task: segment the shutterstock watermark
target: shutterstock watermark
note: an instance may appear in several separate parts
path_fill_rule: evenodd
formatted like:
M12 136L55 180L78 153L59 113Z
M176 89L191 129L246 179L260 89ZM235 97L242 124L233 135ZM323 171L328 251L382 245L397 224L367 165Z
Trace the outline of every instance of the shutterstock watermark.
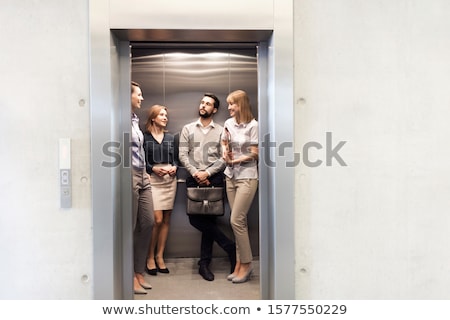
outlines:
M294 143L289 141L278 142L271 140L270 134L264 135L259 144L259 166L263 165L269 167L283 166L288 168L298 166L302 164L307 167L331 166L338 165L343 167L348 166L341 155L339 153L348 141L340 141L333 144L333 136L332 132L325 132L325 141L310 141L305 143L302 147L301 152L294 152ZM112 141L105 143L102 148L103 155L109 158L101 163L102 167L110 168L122 166L128 169L131 165L131 153L132 143L129 132L123 135L123 149L120 142ZM211 156L220 154L220 148L216 142L205 143L202 147L199 143L191 139L186 143L180 143L177 147L181 154L187 150L194 150L197 159L202 156L205 163ZM249 148L252 143L243 143L239 145L232 145L233 148L237 148L244 154ZM188 157L187 161L193 161L194 157ZM170 150L172 146L169 146L166 150Z
M296 167L302 162L307 167L318 167L323 164L324 160L317 158L312 160L310 155L312 149L320 150L324 148L324 147L319 141L309 141L303 145L301 153L297 152L293 153L294 159L285 161L284 164L287 167ZM266 134L261 143L261 148L267 151L262 153L264 162L264 164L270 167L274 167L281 164L280 163L271 159L271 152L266 152L272 149L278 150L278 157L285 157L288 150L294 148L293 142L284 142L278 143L270 140L270 135ZM326 166L333 166L333 158L341 166L347 166L347 164L339 154L339 152L348 141L340 141L335 145L333 145L332 138L332 132L326 132L325 144L325 162Z

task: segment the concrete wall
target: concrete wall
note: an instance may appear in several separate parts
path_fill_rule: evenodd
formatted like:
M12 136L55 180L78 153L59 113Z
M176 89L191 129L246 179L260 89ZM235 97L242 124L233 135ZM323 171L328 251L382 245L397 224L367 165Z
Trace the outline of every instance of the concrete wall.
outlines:
M2 0L0 14L1 57L0 62L0 153L0 275L2 282L0 289L0 299L89 299L92 295L92 247L90 179L90 140L88 40L88 1L72 0L28 0L24 1ZM70 138L72 143L73 208L60 210L59 193L59 138Z
M450 220L448 213L450 184L448 136L450 65L449 4L446 0L414 1L295 0L294 4L295 28L295 82L296 152L302 153L304 144L313 141L323 144L323 149L311 149L308 160L325 159L326 132L332 132L332 148L342 141L348 141L338 153L348 166L342 167L335 160L331 166L306 167L303 162L296 168L296 299L448 299L450 253L447 248ZM70 0L15 1L3 0L0 12L1 29L0 90L0 173L0 274L2 278L0 299L88 299L92 297L92 245L90 183L90 144L88 44L88 1ZM59 209L58 156L58 139L72 138L73 209Z
M349 166L343 167L333 160L333 166L299 167L296 173L296 205L297 297L313 299L448 299L450 282L448 267L450 260L449 241L450 209L450 150L448 146L450 110L450 62L450 3L446 1L411 1L296 0L294 5L295 25L295 80L296 152L301 152L305 143L315 140L325 147L319 150L311 148L310 161L325 159L326 132L332 132L333 148L341 141L347 141L338 153Z

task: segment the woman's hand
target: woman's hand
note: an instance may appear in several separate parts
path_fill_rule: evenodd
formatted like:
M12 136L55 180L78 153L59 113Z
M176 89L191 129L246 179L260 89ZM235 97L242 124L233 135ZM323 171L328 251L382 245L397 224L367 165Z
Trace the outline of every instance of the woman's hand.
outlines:
M166 171L168 175L169 174L172 177L176 175L177 169L177 167L175 166L169 166Z
M233 154L228 148L224 148L223 151L222 156L225 161L228 165L232 165L233 163Z
M156 175L161 177L165 175L166 173L167 175L166 167L164 167L154 166L152 169L153 173L156 174Z

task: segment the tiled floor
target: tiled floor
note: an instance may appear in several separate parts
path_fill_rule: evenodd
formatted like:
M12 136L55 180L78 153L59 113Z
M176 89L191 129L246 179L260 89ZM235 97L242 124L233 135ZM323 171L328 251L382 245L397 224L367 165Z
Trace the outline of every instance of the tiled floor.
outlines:
M259 259L252 262L254 271L251 278L248 282L240 284L234 284L225 278L229 273L229 263L227 258L214 258L210 266L211 271L215 274L215 281L205 281L198 273L197 259L187 258L182 259L166 259L166 265L170 272L169 274L163 274L159 273L155 276L146 275L146 279L152 285L153 289L147 291L148 293L144 295L134 295L135 300L260 300L260 294Z

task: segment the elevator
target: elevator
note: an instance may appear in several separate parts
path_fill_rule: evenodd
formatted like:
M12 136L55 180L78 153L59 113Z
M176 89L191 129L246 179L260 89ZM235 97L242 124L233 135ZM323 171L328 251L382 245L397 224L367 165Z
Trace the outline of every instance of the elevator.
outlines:
M163 43L162 47L151 49L173 49L180 44L203 43L208 51L214 51L223 44L256 43L258 48L257 55L258 98L251 98L259 124L260 140L267 138L266 148L261 148L260 159L269 159L269 165L259 165L259 185L257 206L251 209L259 213L259 235L259 241L250 240L259 247L260 273L261 299L293 299L296 280L294 274L295 267L294 236L294 169L283 164L293 159L293 148L283 149L282 153L273 147L274 143L293 142L294 138L293 31L293 13L294 1L257 0L217 2L213 8L207 0L197 0L193 2L154 0L150 1L132 0L126 2L119 0L89 0L89 36L91 127L91 153L93 232L93 298L98 299L132 299L132 230L129 213L131 206L130 168L125 166L103 167L102 163L111 162L111 157L104 152L104 146L110 144L117 146L116 154L125 155L124 150L128 142L123 139L130 130L129 116L132 49L138 43ZM195 232L194 228L174 219L186 219L184 211L177 207L174 211L170 239L182 232ZM195 110L202 95L208 88L201 88L184 107L192 108L191 119L187 113L184 123L195 118ZM176 244L168 243L166 254L177 256L187 252L191 245L176 249ZM176 106L166 94L166 101L156 101L171 108ZM145 106L151 104L149 91L144 87ZM175 120L169 130L176 133L177 129ZM224 93L220 93L222 102L222 113L224 108ZM186 87L193 85L192 81L185 82ZM180 173L179 186L184 182ZM161 88L170 92L170 86ZM258 227L254 223L252 230Z
M131 42L131 79L139 83L143 92L144 98L141 109L137 113L140 119L140 127L144 133L149 108L155 104L165 105L168 109L169 119L167 129L169 133L177 136L184 125L198 119L198 112L199 102L205 92L213 93L220 99L221 103L218 111L214 117L214 121L222 125L229 116L226 100L227 95L232 91L239 89L246 91L249 95L254 116L258 119L257 43L223 43L219 44L197 43L181 43L168 45L163 43ZM169 235L165 252L165 258L194 258L199 256L201 233L190 225L186 212L186 189L185 180L189 173L180 165L177 174L177 191L174 208L172 214ZM248 215L248 223L250 240L255 259L259 259L259 201L257 195L254 200ZM219 225L230 238L234 238L229 224L230 212L227 201L225 215L218 218ZM215 243L213 256L227 256Z

